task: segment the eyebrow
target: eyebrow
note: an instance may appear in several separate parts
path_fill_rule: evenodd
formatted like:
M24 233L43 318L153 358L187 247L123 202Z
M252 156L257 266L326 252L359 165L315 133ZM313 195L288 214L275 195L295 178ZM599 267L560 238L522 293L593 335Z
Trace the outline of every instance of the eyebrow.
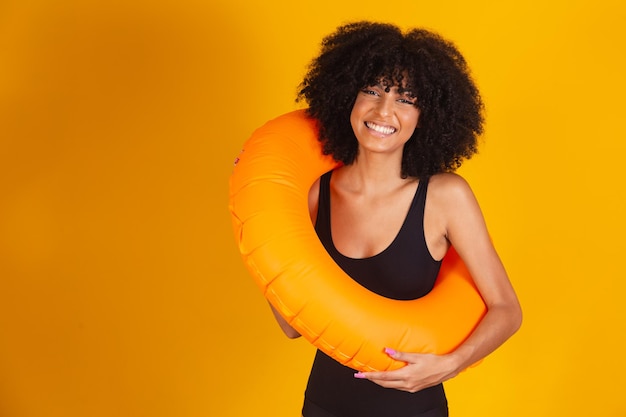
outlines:
M402 88L398 85L397 84L386 86L378 82L378 83L370 85L370 87L377 87L387 91L387 89L391 90L392 88L396 88L400 91ZM404 90L399 94L408 94L412 95L412 94L411 90L407 89L403 89Z
M391 91L391 89L395 87L399 90L401 89L400 85L395 84L387 87L379 82L376 83L371 85L370 85L364 88L371 87L375 87L383 89L387 93ZM413 91L408 89L404 89L401 93L400 91L397 93L402 96L407 97L411 99L417 99L417 95Z

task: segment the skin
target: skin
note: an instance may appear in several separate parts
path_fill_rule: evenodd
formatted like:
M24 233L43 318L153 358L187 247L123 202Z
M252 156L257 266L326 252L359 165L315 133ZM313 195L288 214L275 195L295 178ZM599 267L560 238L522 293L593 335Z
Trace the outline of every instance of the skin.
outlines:
M491 242L481 210L470 187L464 179L453 173L441 173L430 178L424 217L424 233L431 256L440 261L452 244L466 264L487 307L487 313L469 338L453 352L443 355L397 352L391 347L381 347L394 359L405 362L406 366L396 370L380 372L357 372L354 377L367 379L384 387L413 392L444 382L492 352L507 340L521 326L522 314L518 300L504 268ZM382 85L369 87L358 93L351 115L350 121L359 143L358 155L354 163L335 170L331 179L331 226L333 242L338 250L346 256L356 258L368 257L381 252L391 243L399 231L418 185L418 179L401 177L400 170L403 145L419 125L419 110L410 94L400 94L395 86L387 93ZM319 181L312 186L309 196L309 207L312 220L316 219L319 187ZM294 339L300 335L274 310L277 321L287 336Z

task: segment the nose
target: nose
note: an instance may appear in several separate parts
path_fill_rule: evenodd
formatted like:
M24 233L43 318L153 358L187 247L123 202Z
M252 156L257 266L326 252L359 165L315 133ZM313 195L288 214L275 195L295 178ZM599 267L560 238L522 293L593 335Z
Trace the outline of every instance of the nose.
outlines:
M384 94L377 103L376 110L380 116L388 116L391 112L392 106L394 101L392 97L388 94Z

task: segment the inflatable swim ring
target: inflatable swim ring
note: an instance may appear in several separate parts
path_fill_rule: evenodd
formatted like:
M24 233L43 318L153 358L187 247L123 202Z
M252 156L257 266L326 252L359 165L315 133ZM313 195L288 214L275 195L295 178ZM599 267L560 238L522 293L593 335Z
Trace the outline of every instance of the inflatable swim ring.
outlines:
M308 190L320 175L339 165L331 158L322 154L315 123L300 110L277 117L256 130L245 144L236 162L230 181L229 207L237 244L247 268L268 300L291 325L315 346L339 362L360 371L389 370L402 367L404 362L395 361L382 351L387 346L401 351L443 354L454 350L471 333L486 311L485 305L463 263L452 248L445 257L433 290L422 298L406 301L388 299L367 290L345 274L325 251L315 232L308 213Z

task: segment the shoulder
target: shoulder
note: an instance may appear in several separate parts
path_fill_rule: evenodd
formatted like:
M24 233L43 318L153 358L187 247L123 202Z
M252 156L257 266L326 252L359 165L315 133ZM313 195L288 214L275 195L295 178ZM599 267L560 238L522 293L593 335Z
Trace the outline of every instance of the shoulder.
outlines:
M453 173L441 173L431 177L429 183L427 199L431 208L435 210L445 219L445 223L458 222L462 219L468 220L470 217L481 216L478 202L469 184L464 178L457 174Z
M451 173L438 174L431 177L428 190L428 199L431 210L435 212L446 231L446 236L451 237L451 235L461 235L460 231L474 231L470 233L475 235L484 229L484 219L478 202L469 184L464 178L457 174Z
M455 173L441 173L430 176L428 189L429 197L432 199L443 202L448 202L461 201L467 199L474 199L474 194L468 182L461 176Z

